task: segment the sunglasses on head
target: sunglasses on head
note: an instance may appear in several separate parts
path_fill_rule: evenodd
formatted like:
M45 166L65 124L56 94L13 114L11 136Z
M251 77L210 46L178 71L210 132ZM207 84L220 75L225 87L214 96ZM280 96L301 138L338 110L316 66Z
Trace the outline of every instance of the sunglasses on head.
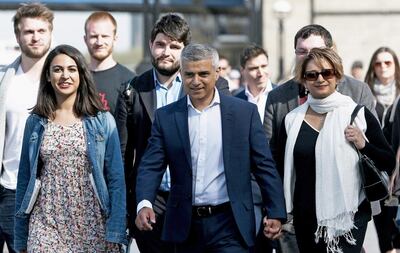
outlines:
M310 81L315 81L318 79L319 75L323 75L322 76L326 81L326 79L330 79L334 77L336 72L335 71L334 69L322 69L320 72L316 71L306 71L304 74L304 76L305 80Z
M374 65L376 67L381 67L383 65L390 66L394 63L391 61L382 61L380 62L375 62Z

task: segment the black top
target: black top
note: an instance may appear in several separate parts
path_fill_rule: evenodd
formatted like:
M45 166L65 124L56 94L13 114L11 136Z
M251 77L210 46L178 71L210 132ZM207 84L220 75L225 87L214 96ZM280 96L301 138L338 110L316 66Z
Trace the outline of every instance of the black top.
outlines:
M385 170L390 176L395 166L395 160L394 153L385 138L382 131L379 123L376 118L368 109L364 107L366 123L367 123L367 129L365 134L369 142L366 142L365 147L359 151L366 155L373 160L375 164L380 170ZM284 123L286 119L283 119L281 126L282 136L279 140L277 147L277 159L276 161L279 172L283 179L284 165L284 157L287 135ZM350 114L349 116L349 123L350 121ZM301 134L299 131L299 135Z
M398 102L396 108L394 108L395 112L394 120L392 125L391 134L391 138L392 142L391 142L393 150L396 152L399 149L400 145L400 102Z
M315 218L315 181L316 177L315 168L315 147L319 132L314 129L307 123L303 120L293 151L293 160L296 178L300 180L295 180L295 188L293 204L294 204L294 212L302 217L306 216L308 217Z
M115 115L116 104L118 98L121 85L130 81L134 77L134 73L122 65L118 63L115 66L109 69L100 71L92 71L93 76L100 98L105 110L110 111L113 116Z

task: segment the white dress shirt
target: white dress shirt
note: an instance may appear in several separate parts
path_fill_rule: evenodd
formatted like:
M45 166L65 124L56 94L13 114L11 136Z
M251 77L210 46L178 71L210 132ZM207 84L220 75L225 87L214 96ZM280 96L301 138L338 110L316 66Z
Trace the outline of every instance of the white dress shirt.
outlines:
M191 102L189 96L187 96L188 110L188 123L190 143L192 167L193 172L192 187L193 196L192 201L193 205L217 205L229 201L226 184L226 180L223 159L222 134L222 130L220 104L220 97L216 88L215 94L213 99L209 106L202 111L196 109ZM137 207L137 213L144 207L152 208L152 204L147 200L142 200Z
M264 118L265 110L268 93L273 89L271 81L268 79L266 86L263 91L258 94L258 95L254 97L252 93L250 91L246 85L245 92L248 102L250 102L257 105L259 114L262 122L263 124Z
M215 89L215 94L212 102L202 111L197 110L192 104L188 95L188 121L193 177L193 205L217 205L229 201L226 185L226 181L223 161L222 142L222 132L221 121L220 100L219 93Z

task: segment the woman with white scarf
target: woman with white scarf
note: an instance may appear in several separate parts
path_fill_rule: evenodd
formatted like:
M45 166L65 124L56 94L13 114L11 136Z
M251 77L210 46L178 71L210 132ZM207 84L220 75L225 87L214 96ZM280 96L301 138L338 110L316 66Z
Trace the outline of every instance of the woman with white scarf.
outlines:
M375 97L376 104L375 108L382 126L384 134L388 142L391 142L392 136L392 124L394 120L394 114L391 113L396 102L400 91L400 68L398 58L394 51L387 47L380 47L373 53L365 79ZM384 201L381 201L381 213L373 217L378 237L380 249L382 253L387 253L396 252L396 249L400 249L400 234L393 221L395 219L397 211L397 206L385 206Z
M358 156L352 144L363 153L369 156L378 167L391 171L395 164L394 155L384 137L378 122L371 112L364 108L360 110L353 125L349 125L351 115L357 104L349 97L341 94L336 91L337 82L343 77L343 67L340 58L334 50L314 48L296 68L296 79L304 84L309 93L307 102L290 112L286 117L282 125L282 132L287 134L287 138L282 139L279 147L281 158L277 160L278 169L282 170L284 177L284 189L286 201L287 211L293 214L297 240L300 252L323 252L360 253L368 222L371 216L370 204L366 201L362 188L359 170L357 166Z

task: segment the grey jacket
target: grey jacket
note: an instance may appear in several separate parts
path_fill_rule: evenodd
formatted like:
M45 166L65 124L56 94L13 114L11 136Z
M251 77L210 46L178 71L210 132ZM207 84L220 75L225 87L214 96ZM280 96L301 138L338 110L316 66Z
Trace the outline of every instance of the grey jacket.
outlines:
M281 133L279 133L282 121L285 116L299 105L299 83L293 79L290 80L274 89L269 93L266 104L266 108L264 122L264 126L267 136L270 141L270 147L272 155L276 160L276 145ZM342 94L350 96L356 103L364 105L376 116L373 94L367 84L345 75L343 79L338 83L337 90Z
M5 102L7 91L17 70L19 66L21 61L21 57L18 57L14 62L0 70L0 174L1 174L3 158L4 146L5 142L6 120L6 111Z

